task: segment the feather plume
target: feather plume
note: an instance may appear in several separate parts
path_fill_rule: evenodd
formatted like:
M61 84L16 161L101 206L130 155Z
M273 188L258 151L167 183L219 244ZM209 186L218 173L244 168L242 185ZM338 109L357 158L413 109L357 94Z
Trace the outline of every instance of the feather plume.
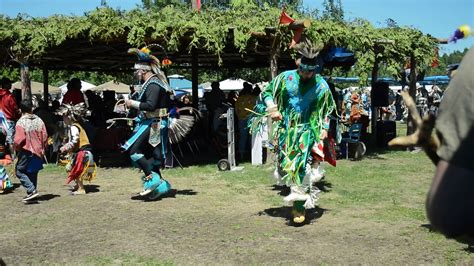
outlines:
M321 43L314 45L306 36L302 36L301 40L295 47L296 51L302 55L304 57L311 59L315 58L323 48L323 44Z
M179 109L179 117L170 119L169 132L169 139L172 145L183 141L192 130L196 124L197 121L200 120L200 112L192 107L185 107Z
M60 115L64 115L68 116L71 120L75 121L79 121L84 119L88 114L88 110L85 104L84 103L80 103L75 105L69 104L64 104L60 106L56 113L56 114Z

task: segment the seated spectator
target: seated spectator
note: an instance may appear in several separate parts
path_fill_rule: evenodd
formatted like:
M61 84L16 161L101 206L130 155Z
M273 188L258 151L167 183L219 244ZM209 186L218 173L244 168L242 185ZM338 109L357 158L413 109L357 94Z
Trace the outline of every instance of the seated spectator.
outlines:
M73 105L85 102L84 96L81 91L81 86L82 88L81 81L77 78L73 78L68 82L67 87L68 89L66 93L63 97L62 104L71 104Z

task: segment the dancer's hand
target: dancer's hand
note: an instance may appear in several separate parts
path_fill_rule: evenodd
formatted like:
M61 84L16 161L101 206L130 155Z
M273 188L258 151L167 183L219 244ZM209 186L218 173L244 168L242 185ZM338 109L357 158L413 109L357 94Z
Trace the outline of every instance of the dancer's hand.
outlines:
M328 133L326 129L323 129L321 132L320 136L320 140L323 140L327 138L328 137Z
M280 112L279 111L275 111L271 113L270 112L270 116L273 121L278 121L282 120L282 116Z
M274 104L267 107L266 111L269 115L271 117L272 121L278 121L282 120L282 116L278 109L277 105Z
M59 150L61 154L62 153L63 153L67 151L67 150L66 146L62 146L62 148L61 146Z

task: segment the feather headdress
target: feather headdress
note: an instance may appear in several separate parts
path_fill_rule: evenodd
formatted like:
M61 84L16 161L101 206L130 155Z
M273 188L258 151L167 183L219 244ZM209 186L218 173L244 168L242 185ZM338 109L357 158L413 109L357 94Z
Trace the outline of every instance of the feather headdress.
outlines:
M85 104L83 103L73 105L69 104L62 104L56 112L56 114L61 115L65 115L69 117L72 121L82 121L84 117L88 116L88 109L87 109Z
M140 69L150 71L154 74L167 86L168 86L167 78L161 69L161 66L164 65L165 66L171 64L171 62L166 56L166 52L164 48L160 45L156 44L151 44L140 49L136 48L131 48L128 50L128 54L132 54L138 56L138 62L135 64L134 69ZM149 47L158 47L162 49L165 54L165 58L163 60L162 64L160 64L160 60L155 56L153 55Z
M316 71L319 67L319 65L318 56L323 47L323 44L314 45L307 37L302 37L302 41L298 43L295 48L297 52L301 55L301 61L299 64L299 68L303 71L307 72Z

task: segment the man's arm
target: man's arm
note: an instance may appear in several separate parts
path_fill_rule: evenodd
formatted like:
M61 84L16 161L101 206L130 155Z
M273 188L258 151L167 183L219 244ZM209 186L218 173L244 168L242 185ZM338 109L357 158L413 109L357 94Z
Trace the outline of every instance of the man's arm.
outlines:
M261 100L265 103L266 107L266 112L269 114L273 121L278 121L282 119L282 116L278 109L278 107L274 100L274 98L281 89L283 81L283 76L284 75L280 74L271 81L265 89L261 92L260 96Z
M126 104L127 104L128 107L131 107L135 109L146 111L153 111L155 110L159 100L159 93L161 88L156 84L153 83L149 85L145 92L145 96L146 100L145 102L142 102L134 100L127 100Z
M24 130L22 126L16 125L15 128L14 143L14 147L16 151L20 151L23 146L25 145L26 139L26 135Z

